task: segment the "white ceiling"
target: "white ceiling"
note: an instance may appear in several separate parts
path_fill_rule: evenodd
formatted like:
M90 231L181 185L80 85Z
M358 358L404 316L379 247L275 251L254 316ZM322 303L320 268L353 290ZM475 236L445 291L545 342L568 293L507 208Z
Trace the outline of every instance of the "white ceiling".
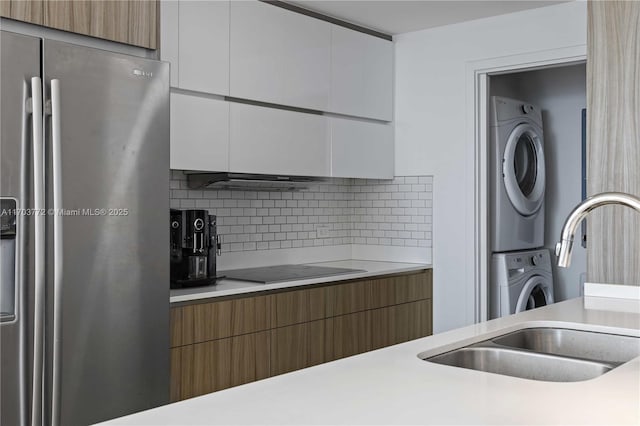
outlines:
M381 32L393 35L461 22L557 4L567 1L519 0L501 0L497 1L481 0L414 0L410 1L404 0L300 0L288 2L304 8Z

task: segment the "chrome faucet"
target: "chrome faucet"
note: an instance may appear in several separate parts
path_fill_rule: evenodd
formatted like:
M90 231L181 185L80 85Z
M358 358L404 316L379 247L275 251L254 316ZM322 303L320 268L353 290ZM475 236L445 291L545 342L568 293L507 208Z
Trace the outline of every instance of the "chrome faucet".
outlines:
M604 192L588 198L578 205L574 209L569 215L566 220L561 233L561 241L556 244L555 253L557 257L557 265L565 268L569 266L573 245L574 236L578 226L583 219L593 210L601 206L611 204L624 205L632 208L640 213L640 198L625 193L615 192Z

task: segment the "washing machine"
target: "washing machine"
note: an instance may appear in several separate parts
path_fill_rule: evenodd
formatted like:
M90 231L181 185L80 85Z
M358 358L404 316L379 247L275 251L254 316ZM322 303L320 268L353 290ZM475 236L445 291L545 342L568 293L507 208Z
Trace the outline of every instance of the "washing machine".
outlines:
M493 253L538 248L544 245L545 158L541 110L537 107L524 101L495 96L491 98L490 118L490 186L491 249Z
M551 260L549 250L545 249L534 250L506 253L500 253L492 255L492 267L490 291L490 310L491 318L496 318L547 305L554 302L554 297Z

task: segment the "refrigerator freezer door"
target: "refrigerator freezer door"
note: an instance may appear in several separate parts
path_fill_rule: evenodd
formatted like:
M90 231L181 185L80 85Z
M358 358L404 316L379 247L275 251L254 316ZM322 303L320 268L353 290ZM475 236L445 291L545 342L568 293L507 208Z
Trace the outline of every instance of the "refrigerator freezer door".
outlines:
M29 328L33 323L33 227L32 202L33 168L32 163L32 119L28 100L31 96L31 78L40 76L40 39L1 31L0 36L1 71L0 96L0 197L11 200L18 210L14 217L16 224L13 250L3 250L2 257L9 251L15 254L12 273L7 273L4 261L0 288L14 288L14 311L12 320L0 322L0 425L25 425L29 420L31 387L32 345L33 334ZM11 242L3 238L3 243ZM14 280L10 284L5 280Z
M58 199L63 210L47 217L48 249L47 253L49 301L47 324L48 347L47 370L47 399L53 402L46 410L53 413L53 424L89 424L169 403L169 234L166 224L169 211L168 189L169 175L169 64L45 40L43 61L45 97L52 104L52 116L46 127L48 208ZM52 127L59 135L59 167L56 167L56 138L52 138ZM51 90L52 79L60 90Z

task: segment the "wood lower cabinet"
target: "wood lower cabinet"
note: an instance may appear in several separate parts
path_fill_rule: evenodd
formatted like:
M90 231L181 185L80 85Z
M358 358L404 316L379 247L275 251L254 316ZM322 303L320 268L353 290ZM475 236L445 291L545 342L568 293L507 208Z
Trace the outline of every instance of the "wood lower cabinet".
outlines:
M185 399L223 389L262 379L271 376L269 363L270 337L269 332L265 331L189 345L171 349L171 400L175 401Z
M171 308L171 401L177 401L253 381L426 336L432 333L432 288L431 269L420 272L369 279L336 282L305 289L285 290L270 294L217 301L201 302Z
M372 350L414 339L432 334L432 316L431 299L426 299L413 302L377 309L371 311L372 336L371 345Z
M299 324L278 328L271 330L271 337L272 341L271 352L271 375L276 375L304 368L309 365L309 336L310 332L308 323Z
M40 1L12 0L2 0L0 8L0 16L57 29L152 49L156 49L156 22L157 0L103 0L99 1L81 0L44 0Z
M179 308L172 308L171 313L172 347L203 342L271 329L272 295L266 296L248 297L209 303L190 304Z
M371 340L372 336L371 311L365 311L326 319L327 324L332 330L332 344L333 350L331 356L327 361L347 357L368 351L372 349Z

